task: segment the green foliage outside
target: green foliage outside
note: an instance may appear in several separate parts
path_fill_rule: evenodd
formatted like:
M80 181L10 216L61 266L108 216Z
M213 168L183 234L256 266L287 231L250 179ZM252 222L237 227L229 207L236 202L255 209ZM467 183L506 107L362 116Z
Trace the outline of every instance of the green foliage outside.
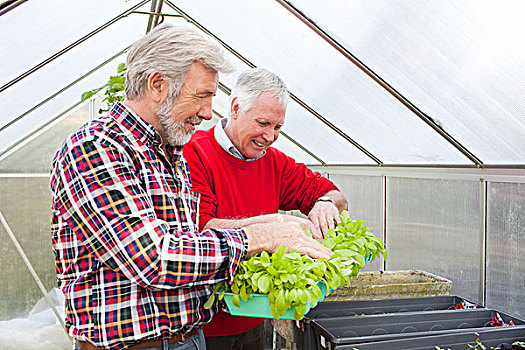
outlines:
M125 63L119 63L117 70L117 74L109 77L108 82L103 86L99 88L84 92L81 97L81 101L83 102L87 100L105 88L104 97L101 102L106 105L106 109L99 109L98 113L101 114L109 110L114 101L123 101L123 93L125 86L125 78L124 73L126 69Z

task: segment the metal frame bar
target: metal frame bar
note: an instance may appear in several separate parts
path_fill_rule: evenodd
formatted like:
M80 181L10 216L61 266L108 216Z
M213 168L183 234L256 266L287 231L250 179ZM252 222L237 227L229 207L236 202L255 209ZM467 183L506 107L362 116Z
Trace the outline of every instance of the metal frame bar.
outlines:
M156 15L154 16L153 23L153 27L156 27L158 24L159 18L161 15L162 10L163 0L158 0L158 1L155 12L156 12Z
M293 100L336 133L348 142L365 154L380 166L382 162L370 152L337 127L322 116L295 95L290 92L291 99ZM179 13L189 22L194 25L202 31L209 35L219 42L223 47L251 68L257 67L255 65L207 29L171 2L168 0L166 2L171 8Z
M386 245L387 241L387 178L384 174L381 177L381 184L382 182L381 191L382 191L381 196L382 204L381 202L382 210L382 214L381 233L383 241ZM383 270L386 271L387 269L387 262L382 256L381 259L383 259Z
M50 178L50 173L0 173L0 178Z
M451 144L473 163L480 167L483 166L483 162L459 142L443 129L429 116L423 112L405 97L396 90L389 84L368 67L342 45L334 39L322 29L313 21L286 0L275 0L281 5L301 21L322 38L346 58L349 60L368 76L382 87L407 108L411 111Z
M152 26L154 15L155 10L156 6L156 1L158 0L151 0L150 11L151 14L150 15L148 21L146 32L147 33L150 31Z
M384 168L431 168L462 169L478 169L481 167L471 164L383 164L379 167ZM525 164L484 164L482 168L487 169L495 168L500 169L525 169ZM341 164L333 163L326 166L333 167L345 167L349 168L372 167L378 167L373 165L367 164Z
M95 98L91 97L88 101L89 105L89 121L91 121L95 119Z
M362 175L367 176L384 176L414 178L450 179L471 180L477 181L483 179L486 181L503 182L525 183L525 168L502 167L498 168L494 167L487 168L467 167L452 167L450 168L437 166L431 167L388 167L366 166L357 166L353 167L347 166L318 166L312 165L311 168L320 171L324 171L335 174Z
M486 300L487 292L486 288L487 282L487 242L488 214L487 210L488 204L488 182L483 179L480 179L480 236L481 240L480 255L480 278L479 293L481 299L480 301L483 306L486 306Z
M1 4L0 5L0 16L12 10L23 3L27 1L28 0L16 0L14 1L5 1Z
M4 85L0 87L0 93L23 79L41 68L69 51L93 36L108 27L115 23L119 20L127 16L135 10L151 0L143 0L143 1L110 20L110 21L99 27L56 53L33 67L12 80Z
M326 163L312 152L299 143L293 138L283 131L281 130L280 134L281 134L285 137L291 142L303 151L316 160L322 165L326 165ZM219 82L218 86L220 90L224 92L227 96L231 94L231 89L227 87L227 86L220 82ZM224 118L221 114L216 112L216 114L222 118Z
M155 15L158 13L154 12L138 11L134 11L131 13L136 14L142 14L151 15ZM183 18L183 16L181 15L175 14L171 14L163 13L159 16L172 17L179 17Z

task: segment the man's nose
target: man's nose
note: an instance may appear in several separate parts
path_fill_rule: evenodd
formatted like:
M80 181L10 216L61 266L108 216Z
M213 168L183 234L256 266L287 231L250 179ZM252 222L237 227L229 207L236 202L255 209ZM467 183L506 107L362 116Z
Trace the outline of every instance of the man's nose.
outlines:
M212 119L212 107L211 98L210 101L203 101L197 113L198 116L204 119L208 120Z
M265 130L262 135L265 141L269 143L270 143L274 142L275 138L275 137L274 133L270 130Z

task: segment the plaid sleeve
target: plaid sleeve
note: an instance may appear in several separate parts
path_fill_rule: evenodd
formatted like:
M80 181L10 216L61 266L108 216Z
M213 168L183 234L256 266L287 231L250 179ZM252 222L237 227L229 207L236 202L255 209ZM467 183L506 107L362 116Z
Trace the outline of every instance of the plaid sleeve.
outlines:
M63 154L57 175L60 179L55 190L55 205L80 241L98 260L116 272L120 273L146 288L161 289L178 285L190 285L213 284L220 280L231 277L246 254L247 238L243 230L225 230L221 232L207 231L200 233L187 233L174 231L167 221L157 217L156 209L148 192L144 189L137 172L144 169L136 169L132 159L118 143L109 145L93 140L88 140L81 143L70 144Z

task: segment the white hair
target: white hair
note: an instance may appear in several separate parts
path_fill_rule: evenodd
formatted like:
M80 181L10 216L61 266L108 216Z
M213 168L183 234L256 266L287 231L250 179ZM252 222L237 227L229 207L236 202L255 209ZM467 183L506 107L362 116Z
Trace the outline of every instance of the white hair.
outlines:
M126 74L125 97L130 100L140 99L144 94L148 77L154 72L159 72L168 80L170 88L170 95L178 96L187 73L192 64L197 61L218 72L229 73L234 70L232 65L226 59L220 46L205 37L193 28L164 24L157 27L133 44L128 54L126 63L127 67Z
M278 76L263 68L256 68L242 72L238 77L235 85L230 94L230 106L233 98L237 97L237 101L240 110L245 112L253 106L254 102L259 95L264 92L271 92L278 100L280 105L286 110L289 98L289 92L284 82ZM231 115L231 110L228 111Z

